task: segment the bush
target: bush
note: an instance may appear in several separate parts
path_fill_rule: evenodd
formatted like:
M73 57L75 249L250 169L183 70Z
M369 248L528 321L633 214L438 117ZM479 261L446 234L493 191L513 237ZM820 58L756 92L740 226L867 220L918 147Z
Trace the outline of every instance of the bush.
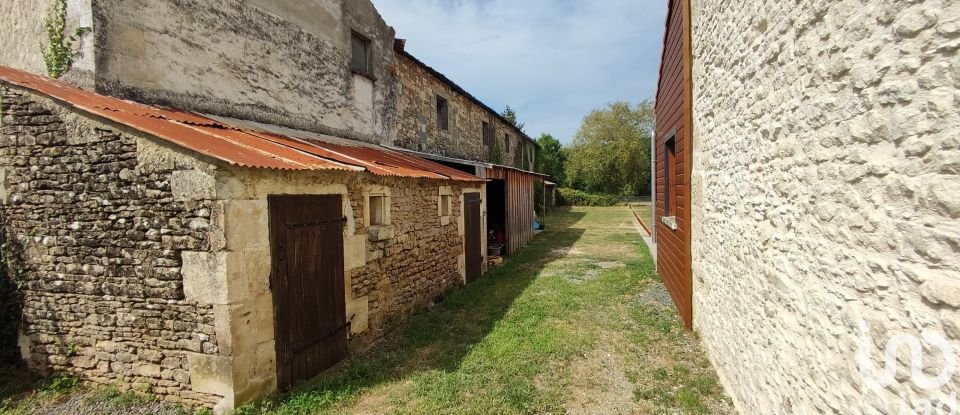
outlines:
M590 193L575 189L567 188L558 188L556 191L556 200L558 205L569 206L612 206L624 202L625 198L621 196L606 194L598 194Z

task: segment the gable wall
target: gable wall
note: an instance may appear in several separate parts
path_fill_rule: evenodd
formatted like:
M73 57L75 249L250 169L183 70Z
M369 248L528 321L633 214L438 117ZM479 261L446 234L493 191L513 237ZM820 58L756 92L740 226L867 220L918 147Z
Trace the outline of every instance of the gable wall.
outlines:
M215 309L185 297L182 252L211 249L207 231L213 216L211 199L200 197L187 201L175 194L171 186L177 171L211 167L194 159L174 159L144 150L147 139L81 116L52 101L20 90L3 87L0 99L0 158L2 213L8 242L5 253L15 258L13 268L24 285L23 319L19 339L21 355L31 367L46 372L68 372L88 380L130 388L187 404L212 405L220 399L215 390L191 385L191 361L195 357L221 354L223 344L215 328Z

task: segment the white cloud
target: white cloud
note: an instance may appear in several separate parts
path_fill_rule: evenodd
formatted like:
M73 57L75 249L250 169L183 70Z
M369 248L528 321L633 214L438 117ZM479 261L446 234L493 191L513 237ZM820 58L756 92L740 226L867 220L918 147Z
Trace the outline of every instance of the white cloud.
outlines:
M395 28L398 38L408 39L407 50L429 65L443 73L493 108L501 109L508 104L515 108L521 120L526 122L528 134L534 137L546 131L566 143L571 140L583 116L591 110L617 100L634 102L654 98L667 0L372 0L386 21Z

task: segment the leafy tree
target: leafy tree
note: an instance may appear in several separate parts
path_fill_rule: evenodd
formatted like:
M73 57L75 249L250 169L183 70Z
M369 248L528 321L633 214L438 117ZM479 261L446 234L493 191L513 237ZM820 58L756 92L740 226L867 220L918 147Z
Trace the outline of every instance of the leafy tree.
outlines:
M537 140L539 148L536 158L536 163L535 170L540 173L546 174L550 176L552 181L562 185L565 179L565 165L567 161L567 156L561 143L551 135L544 133Z
M605 108L592 111L584 118L569 150L569 156L566 166L566 175L567 183L570 187L591 192L624 195L635 195L648 188L650 177L650 134L654 125L653 104L649 101L644 101L633 107L627 102L613 102Z
M524 132L525 124L524 122L519 122L516 114L514 110L508 105L507 105L504 111L500 115L513 124L516 128L522 132Z

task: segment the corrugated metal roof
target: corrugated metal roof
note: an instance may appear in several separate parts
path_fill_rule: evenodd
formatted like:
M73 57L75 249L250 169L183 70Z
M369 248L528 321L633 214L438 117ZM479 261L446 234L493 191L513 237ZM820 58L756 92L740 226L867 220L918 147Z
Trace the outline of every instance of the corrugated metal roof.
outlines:
M510 170L531 175L543 177L549 177L549 175L521 169L506 165L487 163L435 155L397 147L388 146L388 148L395 150L402 153L407 153L413 156L425 159L448 162L485 168L486 169L499 169Z
M156 107L88 92L63 82L0 65L0 81L28 89L57 100L81 110L149 134L213 158L244 167L292 170L317 170L330 169L352 171L366 171L376 175L464 181L484 181L481 178L417 157L395 151L381 146L279 127L213 117L181 110Z

